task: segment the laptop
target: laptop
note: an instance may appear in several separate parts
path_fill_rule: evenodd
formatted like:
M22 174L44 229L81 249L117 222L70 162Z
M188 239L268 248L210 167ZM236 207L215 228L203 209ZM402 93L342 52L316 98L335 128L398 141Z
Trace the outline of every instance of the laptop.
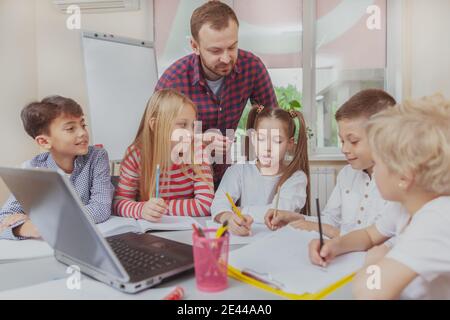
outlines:
M42 237L54 250L56 259L69 266L76 265L85 274L124 292L135 293L154 286L163 280L193 268L194 264L193 259L192 246L173 241L149 234L125 233L104 238L87 214L71 183L61 170L56 171L47 169L37 168L28 169L0 167L0 176L27 213L32 222L38 229Z

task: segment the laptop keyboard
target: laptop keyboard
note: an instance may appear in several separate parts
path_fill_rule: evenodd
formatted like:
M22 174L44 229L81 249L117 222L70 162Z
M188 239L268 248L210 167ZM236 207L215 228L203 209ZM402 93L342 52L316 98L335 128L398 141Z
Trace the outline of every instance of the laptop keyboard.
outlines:
M169 269L177 263L177 260L161 252L152 252L141 250L131 247L123 240L116 238L108 238L108 242L127 272L131 275L138 276L147 273L160 271L158 270Z

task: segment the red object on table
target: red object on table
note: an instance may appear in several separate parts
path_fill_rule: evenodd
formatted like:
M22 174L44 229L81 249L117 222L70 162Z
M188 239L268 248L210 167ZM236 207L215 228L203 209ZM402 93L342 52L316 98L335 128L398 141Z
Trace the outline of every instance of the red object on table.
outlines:
M162 299L165 300L179 300L183 299L184 295L184 291L182 287L178 286L166 296Z

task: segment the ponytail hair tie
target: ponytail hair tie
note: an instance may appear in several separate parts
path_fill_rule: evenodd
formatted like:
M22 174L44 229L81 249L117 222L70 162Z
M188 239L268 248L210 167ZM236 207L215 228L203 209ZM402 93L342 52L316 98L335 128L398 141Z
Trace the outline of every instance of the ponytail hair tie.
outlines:
M292 109L288 111L290 112L289 113L291 117L292 118L296 118L297 117L297 113Z
M257 110L256 109L257 114L261 113L263 111L265 107L262 105L258 105Z

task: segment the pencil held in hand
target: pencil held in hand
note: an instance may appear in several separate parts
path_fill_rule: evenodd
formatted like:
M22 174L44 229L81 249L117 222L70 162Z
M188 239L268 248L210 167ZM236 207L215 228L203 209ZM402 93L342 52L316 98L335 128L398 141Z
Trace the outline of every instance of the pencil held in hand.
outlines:
M276 218L277 217L279 201L280 193L281 186L280 185L277 189L276 201L275 205L275 209L272 220ZM271 228L274 229L274 226Z
M320 241L319 254L321 251L324 243L323 238L323 233L321 219L320 205L319 200L320 199L316 198L316 203L318 219L319 231Z
M235 204L229 193L227 191L226 196L231 205L233 212L240 218L244 220L244 219L240 211Z
M155 181L156 179L155 188L155 197L158 198L159 198L159 187L160 171L160 167L159 163L156 167L156 174Z

